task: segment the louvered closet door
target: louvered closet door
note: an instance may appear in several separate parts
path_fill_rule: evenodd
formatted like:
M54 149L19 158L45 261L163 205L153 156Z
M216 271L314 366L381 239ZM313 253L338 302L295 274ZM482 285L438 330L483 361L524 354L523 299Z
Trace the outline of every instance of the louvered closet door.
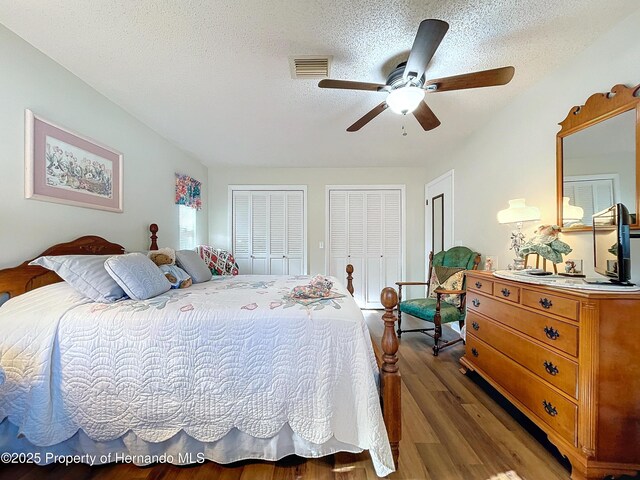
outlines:
M380 304L379 300L379 296L383 286L382 280L384 275L384 257L383 228L381 228L383 221L383 211L384 205L382 192L376 191L370 191L366 193L366 279L365 306L368 308L375 308Z
M270 210L269 215L269 273L275 275L282 275L286 273L285 257L286 249L286 206L285 201L286 197L284 192L272 192L269 196L270 201L269 206Z
M250 192L242 191L234 191L232 198L232 250L240 272L246 273L251 271L251 259L250 255L251 243L251 228L250 207L251 197Z
M343 279L346 264L351 263L354 267L354 279L355 299L362 308L381 308L379 297L382 289L386 286L394 286L395 282L402 278L401 197L401 190L330 190L329 195L329 258L330 274Z
M382 241L383 239L382 262L381 289L388 286L395 287L395 282L401 281L402 277L402 208L401 193L399 190L383 192L383 220ZM376 302L379 302L380 289Z
M347 257L348 253L348 225L347 202L348 197L347 192L331 190L329 194L329 243L328 247L329 251L329 274L338 278L343 278L346 266L349 262Z
M303 192L298 191L290 192L271 192L269 198L269 260L270 274L281 275L285 274L292 275L299 275L304 273L303 257L304 253L304 203Z
M254 274L295 275L304 274L305 244L304 192L296 190L288 191L254 191L232 191L233 247L232 248L242 274Z
M263 192L251 192L251 274L269 274L268 228L269 202L269 193Z
M397 190L384 190L380 191L370 191L366 193L366 281L365 304L366 308L382 308L380 301L380 293L385 286L395 286L395 282L401 280L402 276L401 265L402 258L401 249L401 192Z
M355 291L354 296L359 305L366 305L366 277L367 279L365 254L366 242L366 233L365 224L366 220L365 207L365 192L361 191L349 191L347 194L347 223L348 227L347 242L347 263L351 263L354 268L354 279L353 283ZM336 276L342 280L345 276L345 267L343 266L340 273Z
M299 275L304 274L304 210L304 193L300 191L286 192L286 242L285 261L286 273L290 275Z

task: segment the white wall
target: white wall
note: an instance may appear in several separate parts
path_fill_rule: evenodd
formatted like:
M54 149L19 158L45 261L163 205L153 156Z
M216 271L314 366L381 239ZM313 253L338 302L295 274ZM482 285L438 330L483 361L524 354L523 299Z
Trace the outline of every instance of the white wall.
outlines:
M178 246L178 208L174 203L174 172L192 175L203 183L204 196L207 191L207 167L171 144L75 76L1 25L0 26L0 155L0 268L8 267L40 253L44 248L88 234L100 235L131 250L139 250L148 248L148 223L158 223L160 244ZM124 213L115 213L24 199L24 111L27 107L43 117L118 150L124 154ZM204 209L198 213L198 229L200 241L205 241L208 234L207 198L203 198Z
M308 207L308 265L310 274L325 273L325 249L319 249L319 242L325 242L325 185L352 185L381 184L406 185L406 217L407 227L406 278L418 281L424 279L424 189L428 175L427 168L295 168L291 169L277 168L228 168L226 169L211 169L209 177L210 192L210 241L213 246L228 247L230 240L227 193L229 184L264 184L307 185Z
M454 165L444 165L437 171L430 171L430 178L434 178L453 166L456 171L456 224L456 238L478 249L484 254L498 254L500 269L510 263L512 255L508 248L510 226L497 224L496 213L507 206L508 199L525 197L528 204L540 207L543 223L556 223L555 161L555 145L558 123L563 120L573 106L583 104L592 93L609 91L615 84L637 85L640 81L640 48L640 10L629 16L580 54L518 97L501 111L497 111L491 121L473 135L450 155ZM587 274L593 275L591 238L589 233L569 233L562 237L574 250L569 257L583 259ZM640 282L640 240L632 238L632 276L635 282ZM534 226L527 226L527 231L531 231Z

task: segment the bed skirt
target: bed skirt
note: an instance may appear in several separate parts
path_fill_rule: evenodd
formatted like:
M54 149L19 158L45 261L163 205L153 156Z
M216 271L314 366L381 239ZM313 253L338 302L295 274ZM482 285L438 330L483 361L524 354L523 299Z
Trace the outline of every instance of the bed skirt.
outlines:
M95 441L88 437L83 431L79 431L66 441L50 446L43 447L34 445L23 436L19 437L18 427L6 419L0 423L0 452L32 454L38 453L40 458L35 463L42 465L57 462L64 462L64 457L76 455L81 455L81 462L94 465L115 462L126 462L141 466L157 463L170 463L176 465L199 463L209 460L221 464L231 463L242 460L258 460L275 461L290 455L311 458L323 457L341 451L360 453L363 449L339 441L333 438L322 444L314 444L296 435L287 424L273 437L261 439L252 437L236 429L232 430L219 440L211 442L201 442L181 431L169 439L162 442L155 443L142 440L134 433L130 432L117 439L106 441Z

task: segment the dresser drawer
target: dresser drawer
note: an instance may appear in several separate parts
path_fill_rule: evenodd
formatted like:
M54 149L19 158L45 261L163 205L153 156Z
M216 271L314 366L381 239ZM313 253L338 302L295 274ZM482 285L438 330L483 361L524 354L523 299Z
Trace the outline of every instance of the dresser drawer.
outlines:
M518 303L520 299L520 287L509 285L503 283L495 282L494 285L494 296Z
M475 277L467 277L466 285L468 290L472 290L479 291L492 295L494 287L494 283L493 281Z
M504 302L468 291L466 300L467 310L481 313L490 318L504 324L571 355L577 356L578 350L578 327L565 322L559 321L534 312L523 309L516 305Z
M578 315L579 302L578 301L527 289L523 289L522 296L522 304L539 310L568 318L577 321Z
M573 397L577 399L577 380L578 368L576 363L566 358L551 352L547 349L531 342L496 322L487 319L473 312L469 312L467 319L467 328L471 330L473 335L515 361L540 377Z
M565 439L575 445L576 439L577 406L561 395L553 390L524 368L477 338L472 334L467 335L466 353L465 358L484 372L500 385L544 422Z

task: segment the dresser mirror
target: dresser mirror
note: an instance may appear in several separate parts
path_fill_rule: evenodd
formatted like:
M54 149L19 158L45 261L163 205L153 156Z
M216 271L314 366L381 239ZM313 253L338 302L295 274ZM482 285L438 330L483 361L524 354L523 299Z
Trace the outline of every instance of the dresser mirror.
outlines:
M640 100L637 96L640 86L629 88L623 85L616 85L610 93L592 95L583 106L573 107L561 125L561 129L557 136L557 203L558 225L562 226L564 231L587 231L592 229L591 215L616 203L624 203L631 215L632 228L640 228L637 216L640 186L639 176L640 158Z

